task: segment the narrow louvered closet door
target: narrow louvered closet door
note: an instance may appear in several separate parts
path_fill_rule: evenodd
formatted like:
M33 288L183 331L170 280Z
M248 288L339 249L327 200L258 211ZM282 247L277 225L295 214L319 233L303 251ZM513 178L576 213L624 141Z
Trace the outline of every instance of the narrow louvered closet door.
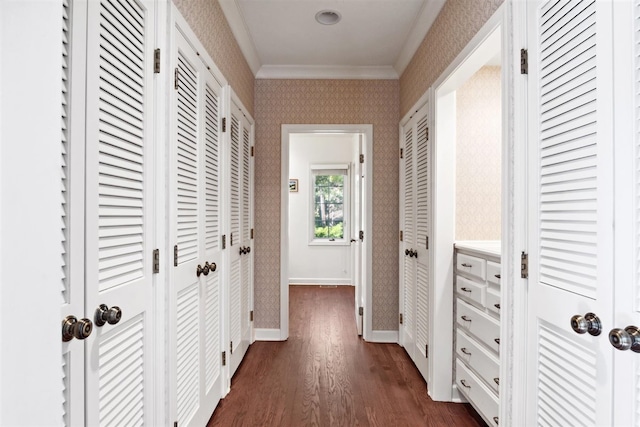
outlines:
M417 112L415 166L415 199L416 207L415 224L416 236L415 249L417 253L416 264L416 340L415 363L424 378L428 381L428 370L427 347L429 343L429 256L428 245L430 210L430 159L428 109L427 104Z
M414 171L415 143L415 120L413 119L403 127L404 143L402 147L403 153L400 164L402 185L401 198L401 223L403 238L400 247L402 297L401 298L401 323L400 327L401 335L401 343L411 358L415 359L415 343L416 321L415 317L416 297L416 263L413 255L416 248L415 219L415 189L416 185Z
M86 2L64 0L62 4L61 13L62 33L62 94L61 117L62 121L61 148L62 163L61 178L61 289L61 320L68 316L85 317L84 242L82 231L84 227L84 160L85 124L84 120L85 98L85 82L86 64L84 56L86 49ZM62 343L62 425L66 427L84 424L85 377L85 341L73 339Z
M528 331L527 425L572 426L612 425L612 348L606 336L612 326L613 264L613 153L612 52L611 1L553 1L531 3L529 9L529 124L529 215L530 227ZM599 337L572 331L571 317L595 312L602 322L603 332Z
M229 350L231 355L230 360L230 371L232 376L245 354L249 344L251 327L249 314L251 301L251 264L249 260L253 254L246 249L251 247L250 234L251 188L250 149L252 138L252 131L248 119L236 102L231 102L230 121L229 201L230 235L229 314L230 336Z
M86 263L86 314L92 318L100 304L121 309L122 317L117 324L94 325L94 332L86 341L86 425L117 426L152 424L154 415L152 394L154 389L152 359L154 330L152 323L152 283L153 183L153 61L154 17L153 2L104 0L88 3L86 138L86 198L85 221Z

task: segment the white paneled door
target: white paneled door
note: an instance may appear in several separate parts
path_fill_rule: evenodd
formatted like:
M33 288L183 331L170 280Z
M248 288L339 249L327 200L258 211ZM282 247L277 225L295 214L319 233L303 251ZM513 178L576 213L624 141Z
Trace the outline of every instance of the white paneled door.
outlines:
M417 111L402 128L403 135L402 154L400 169L402 186L401 197L401 213L402 241L400 245L401 296L402 323L400 328L401 334L401 343L424 377L428 382L429 306L429 244L428 240L430 224L430 160L428 103Z
M579 426L613 425L613 348L606 337L613 326L614 258L614 168L613 157L616 134L613 127L614 114L612 65L613 55L612 3L603 1L555 1L531 2L528 13L529 105L529 257L528 336L527 425ZM594 313L602 324L599 336L598 323L588 313Z
M171 417L181 426L206 424L221 397L225 383L222 362L222 309L223 265L221 239L221 133L222 129L221 112L222 89L220 84L208 70L193 45L176 24L173 43L174 78L171 113L171 238L174 250L170 298L171 363Z
M92 333L82 342L76 336L63 346L64 425L94 425L115 426L153 424L154 416L152 393L154 373L152 360L152 249L154 226L153 204L154 144L153 121L153 48L155 16L153 2L139 1L123 2L105 0L93 2L73 1L64 4L63 34L65 78L63 84L63 205L65 276L63 314L85 318L93 324Z
M228 183L229 205L229 234L228 241L230 265L229 274L229 330L230 376L232 376L242 360L252 340L253 280L252 226L253 222L253 158L251 154L253 142L253 122L238 104L234 96L232 96L228 127L229 139L229 179Z

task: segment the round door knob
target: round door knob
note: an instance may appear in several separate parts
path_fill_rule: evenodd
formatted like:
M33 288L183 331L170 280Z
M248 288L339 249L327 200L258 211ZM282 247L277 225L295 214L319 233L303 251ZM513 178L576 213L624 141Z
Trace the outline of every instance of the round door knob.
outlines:
M602 330L602 325L600 319L593 313L588 313L583 316L579 315L574 315L571 319L571 326L574 331L579 334L583 334L587 332L593 336L599 336Z
M210 265L208 262L205 262L205 268L208 268L209 272L212 272L216 271L217 267L216 263L212 262Z
M247 246L246 251L247 254L251 252L251 248L249 246L248 248Z
M100 327L107 323L114 325L120 321L122 316L122 312L120 308L116 306L109 308L106 304L101 304L96 310L94 317L94 323Z
M206 277L208 275L210 271L209 267L205 262L205 266L202 269L202 275L203 273Z
M409 249L405 249L405 255L408 256L410 252Z
M640 353L640 330L634 326L628 326L624 329L616 328L610 331L609 336L609 340L613 347L621 351L630 350L634 352Z
M197 265L196 273L197 277L201 277L199 276L203 273L203 269L201 265Z
M242 255L246 252L244 252L244 247L240 247L239 250L239 254Z
M74 338L81 340L85 339L91 334L93 327L93 323L88 319L84 318L79 320L74 316L67 316L62 323L62 338L63 342L67 342Z
M417 260L418 256L418 251L416 250L414 251L413 252L413 258L414 256Z

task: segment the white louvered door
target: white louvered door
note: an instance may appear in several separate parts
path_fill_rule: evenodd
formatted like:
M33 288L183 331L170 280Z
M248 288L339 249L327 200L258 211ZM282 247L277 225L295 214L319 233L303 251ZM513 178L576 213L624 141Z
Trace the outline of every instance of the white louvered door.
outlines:
M401 224L403 236L400 246L400 261L402 292L400 312L402 317L400 328L401 334L400 338L401 343L413 361L415 359L416 327L415 313L416 301L416 264L413 255L416 248L415 219L416 203L415 199L416 185L414 170L414 160L416 148L415 120L412 118L403 128L403 154L400 165L402 186L401 195Z
M172 270L170 326L172 339L170 347L174 353L171 359L171 414L180 426L206 424L221 397L224 379L221 356L221 295L223 263L220 243L221 221L221 145L221 86L209 71L193 46L177 27L173 40L174 86L171 113L172 129L171 160L171 240L174 246L174 265Z
M128 1L104 0L99 2L88 2L86 138L85 247L86 313L92 317L101 304L122 309L122 317L117 324L94 325L94 332L86 341L86 425L116 426L153 424L154 417L152 393L154 389L152 308L152 248L154 227L153 204L153 78L154 3L150 1Z
M253 254L251 250L252 204L252 167L253 161L250 154L253 138L253 132L252 123L236 102L232 100L230 110L228 130L229 138L229 237L228 243L230 264L229 279L229 316L230 340L229 344L230 360L230 377L234 373L245 355L251 340L252 324L250 317L253 289L252 282L253 272L252 266Z
M612 348L606 336L613 323L613 150L614 146L612 88L612 7L609 1L555 1L531 2L529 9L529 142L529 256L528 335L527 425L546 425L579 426L612 425L613 390L612 377ZM578 334L571 329L571 317L594 312L603 324L603 335Z
M419 110L416 116L417 120L416 127L415 176L415 193L416 213L415 220L416 240L414 249L417 253L416 264L416 333L415 338L416 348L414 361L425 380L429 382L428 367L429 321L429 259L428 240L430 225L430 159L428 109L428 104Z

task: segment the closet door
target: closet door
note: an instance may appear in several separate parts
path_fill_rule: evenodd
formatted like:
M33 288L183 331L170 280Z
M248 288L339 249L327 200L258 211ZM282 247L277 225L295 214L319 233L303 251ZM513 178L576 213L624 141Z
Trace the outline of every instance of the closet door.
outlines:
M416 348L414 361L425 380L429 382L428 367L429 321L429 261L430 257L429 250L430 208L430 159L428 109L427 104L418 111L416 120L415 189L416 213L415 225L416 235L415 250L417 254L415 258L416 266Z
M251 231L252 217L252 161L250 153L253 137L252 124L235 101L231 101L229 136L230 143L229 152L229 251L230 265L229 278L229 310L230 340L229 346L230 356L230 377L235 372L248 348L251 339L252 275Z
M153 6L151 2L96 2L75 1L63 3L63 165L62 178L63 200L63 317L73 315L93 325L92 333L83 342L75 338L63 344L63 425L122 425L150 423L154 414L150 392L153 388L151 354L153 331L149 321L152 297L151 260L148 256L154 219L149 208L153 202L149 182L153 172L152 73ZM101 307L108 307L105 324L100 321Z
M607 340L607 332L613 325L613 174L613 149L614 143L612 89L612 2L588 1L531 2L529 9L529 130L529 221L530 233L529 274L528 335L527 425L613 425L612 347ZM579 327L577 319L588 325L586 313L595 313L602 323L602 335L594 336L595 330L578 335L571 326Z
M221 86L209 72L192 45L178 28L174 37L174 89L171 116L172 125L171 186L171 238L174 245L174 264L171 283L170 322L172 340L169 347L173 353L171 360L171 394L172 414L180 425L203 425L208 421L222 394L221 337L221 272L224 268L221 256L220 233L221 224L220 191L221 180L220 167L220 134Z
M415 228L416 218L416 202L415 198L416 188L414 169L416 145L415 122L413 118L403 128L403 138L402 155L400 168L401 172L401 213L402 241L400 245L400 264L402 292L400 312L401 316L400 322L401 344L413 361L415 359L416 327L415 309L416 305L416 263L414 258L416 247L416 232Z
M88 2L86 137L85 240L85 313L94 320L94 332L86 341L86 406L85 425L114 426L152 424L154 415L152 394L154 389L152 303L152 236L154 228L153 203L154 190L153 183L153 77L154 3L150 1L128 1L103 0L99 2ZM106 312L100 321L102 308Z

